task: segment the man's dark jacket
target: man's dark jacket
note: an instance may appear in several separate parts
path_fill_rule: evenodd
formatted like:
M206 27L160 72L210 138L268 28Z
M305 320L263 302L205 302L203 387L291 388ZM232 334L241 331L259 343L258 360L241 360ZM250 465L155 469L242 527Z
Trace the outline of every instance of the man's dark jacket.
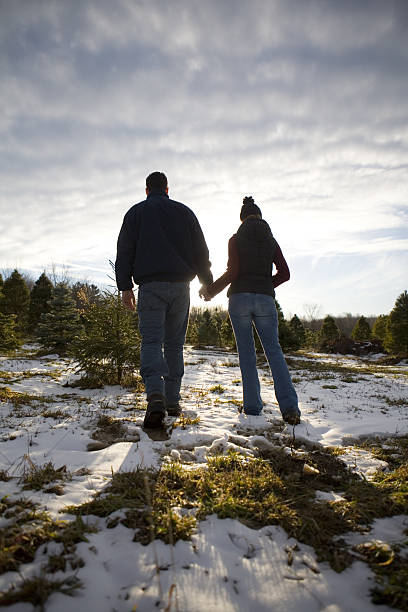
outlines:
M131 289L133 285L132 280L139 285L153 281L185 282L190 281L197 275L201 283L207 286L213 279L210 269L209 252L199 223L193 212L184 204L171 200L165 192L150 192L146 200L134 205L126 214L118 237L115 270L118 289L122 291Z

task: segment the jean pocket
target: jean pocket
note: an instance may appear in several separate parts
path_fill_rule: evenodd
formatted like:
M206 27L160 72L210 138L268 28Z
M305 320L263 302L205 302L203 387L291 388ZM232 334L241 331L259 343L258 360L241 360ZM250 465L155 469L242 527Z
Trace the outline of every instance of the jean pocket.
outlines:
M137 307L139 312L142 311L161 310L165 305L163 299L158 295L151 290L143 286L139 288L138 294L138 298Z
M250 305L249 298L248 294L242 293L238 293L236 294L232 294L229 298L229 303L228 310L231 315L237 317L248 316L251 310Z

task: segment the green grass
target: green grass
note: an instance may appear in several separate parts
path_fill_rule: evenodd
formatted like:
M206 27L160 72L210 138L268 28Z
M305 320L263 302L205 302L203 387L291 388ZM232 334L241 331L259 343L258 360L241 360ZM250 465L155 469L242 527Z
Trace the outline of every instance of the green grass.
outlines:
M69 565L73 571L83 566L84 562L76 553L76 545L81 542L88 542L87 534L96 532L97 528L93 525L86 523L79 515L72 521L54 521L47 512L41 510L38 505L24 498L10 500L7 496L0 499L0 516L4 525L0 530L0 574L11 571L19 571L21 565L33 562L40 547L42 547L43 558L48 563L42 563L41 575L27 579L22 579L18 584L14 584L6 591L0 592L0 606L8 606L21 602L28 602L42 610L49 596L56 591L68 595L73 595L76 590L82 586L79 580L71 575L61 580L52 580L47 577L45 572L52 573L66 570ZM47 544L52 541L62 544L62 549L59 555L50 555L47 560Z
M222 385L218 384L208 388L208 390L213 393L218 394L222 394L225 392L225 388Z
M0 386L0 402L7 403L11 403L14 407L18 407L24 405L32 405L35 403L51 403L55 401L53 397L43 396L44 395L39 396L23 392L12 391L9 387Z
M73 596L79 588L83 588L81 581L75 576L70 576L60 580L52 580L41 574L40 576L23 579L19 586L14 585L8 590L0 593L0 606L10 606L17 603L24 602L30 603L38 609L44 610L44 606L50 595L57 592L67 595Z
M306 372L313 374L322 374L327 373L332 376L335 374L346 377L349 376L354 376L382 374L403 376L408 378L408 372L385 365L380 365L376 363L366 363L363 365L353 365L342 362L325 362L319 359L298 359L290 357L286 357L286 361L289 367L294 370Z
M61 493L61 488L54 490L51 489L47 486L58 481L63 481L71 480L71 476L65 465L58 468L55 468L51 461L41 466L37 466L30 460L25 468L24 475L20 478L24 489L44 490L46 486L48 492L56 492Z
M185 429L189 426L196 425L200 424L200 417L194 417L186 416L182 413L179 418L176 421L173 426L173 428L175 428L179 427L184 430Z
M100 415L96 423L97 429L93 431L91 437L102 442L106 442L110 444L117 440L123 438L126 434L127 430L122 420L119 420L107 415Z
M61 410L51 411L53 410L46 410L41 413L41 417L47 418L51 418L56 420L67 417L67 414L65 413Z
M344 534L365 529L374 519L408 512L408 475L404 466L385 475L381 475L372 483L361 479L347 468L338 455L337 449L314 449L301 458L289 456L282 449L276 448L256 459L244 457L236 453L210 458L207 468L186 470L178 463L166 464L157 472L139 470L134 472L115 474L110 485L89 502L75 507L69 507L67 511L80 515L92 514L107 517L109 526L113 527L119 522L136 531L134 539L146 544L154 537L166 542L190 538L197 521L203 520L209 515L215 513L221 518L234 518L253 528L279 524L291 536L315 549L318 559L328 561L336 571L341 571L351 563L356 556L341 538ZM335 503L315 500L315 490L335 491L342 492L344 500ZM187 514L180 518L169 510L175 506L194 510L194 516ZM110 521L108 516L120 509L124 510L125 518ZM305 473L303 467L305 462L317 471L311 474Z

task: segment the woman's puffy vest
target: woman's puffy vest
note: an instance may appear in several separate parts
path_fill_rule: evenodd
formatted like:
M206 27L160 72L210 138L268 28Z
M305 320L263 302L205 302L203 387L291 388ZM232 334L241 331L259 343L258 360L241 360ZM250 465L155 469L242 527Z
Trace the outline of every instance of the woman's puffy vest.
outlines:
M272 267L276 244L269 226L267 222L261 219L253 218L247 218L242 224L235 235L235 239L239 258L239 274L237 279L232 282L228 291L227 295L244 292L265 294L275 296L272 278Z

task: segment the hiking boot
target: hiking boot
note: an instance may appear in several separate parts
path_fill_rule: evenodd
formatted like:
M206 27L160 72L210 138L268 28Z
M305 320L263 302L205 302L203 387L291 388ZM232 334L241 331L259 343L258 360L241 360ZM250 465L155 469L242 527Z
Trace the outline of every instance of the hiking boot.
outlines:
M288 414L283 416L283 420L287 423L294 426L299 424L300 422L300 414L298 413L290 413Z
M143 427L149 429L153 429L162 427L166 413L165 402L164 398L160 393L150 395L148 398L148 403L143 423Z
M171 404L167 404L166 408L169 416L174 417L180 416L182 412L182 409L179 403L177 403L179 402Z

